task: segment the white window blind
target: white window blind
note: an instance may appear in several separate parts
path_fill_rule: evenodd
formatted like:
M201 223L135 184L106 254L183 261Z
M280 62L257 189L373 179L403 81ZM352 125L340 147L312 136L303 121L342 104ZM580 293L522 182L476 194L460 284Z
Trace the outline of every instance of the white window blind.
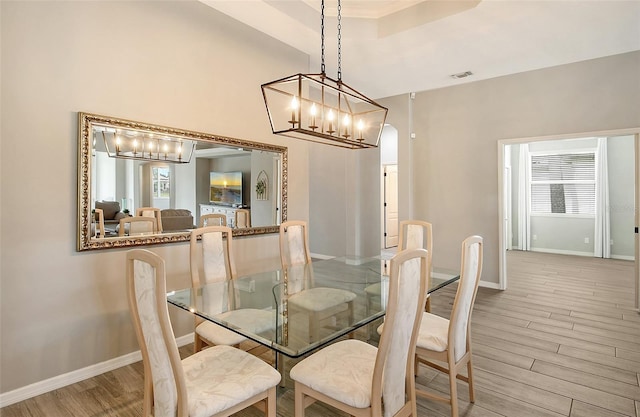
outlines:
M531 213L538 214L562 214L595 215L595 152L587 153L574 153L535 155L531 155L531 179L530 183L531 199Z

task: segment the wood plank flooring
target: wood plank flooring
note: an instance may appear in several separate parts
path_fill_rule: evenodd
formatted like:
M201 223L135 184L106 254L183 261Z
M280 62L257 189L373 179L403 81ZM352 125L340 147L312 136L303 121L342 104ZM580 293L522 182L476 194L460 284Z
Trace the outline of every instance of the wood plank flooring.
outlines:
M473 417L511 416L516 417L640 417L640 316L633 308L633 262L524 252L509 252L508 257L509 277L508 290L501 291L479 288L472 321L476 399L475 405L468 403L467 385L459 381L460 416ZM34 398L0 409L1 417L63 417L141 416L143 368L139 362ZM418 385L447 393L448 383L446 376L422 367L417 380ZM449 314L455 288L443 289L432 298L432 311L445 317ZM447 405L419 399L419 416L449 417L450 410ZM283 388L279 394L278 414L282 417L293 417L293 391ZM315 404L306 410L309 417L341 416L346 415L320 404ZM261 416L257 409L248 409L236 415L243 417ZM190 344L180 350L184 356L190 355L192 348Z

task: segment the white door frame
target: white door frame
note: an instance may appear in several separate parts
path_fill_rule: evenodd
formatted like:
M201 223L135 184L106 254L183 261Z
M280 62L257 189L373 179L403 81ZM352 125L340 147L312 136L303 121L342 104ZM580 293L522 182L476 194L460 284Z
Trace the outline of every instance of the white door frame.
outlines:
M635 187L635 251L635 309L640 311L640 236L638 232L640 224L640 144L640 133L636 133L634 138L635 150L635 177L636 175Z
M398 210L398 187L397 174L398 164L385 164L383 167L383 205L382 209L383 215L383 248L387 249L398 246L397 240L398 238L399 223ZM395 214L396 216L395 223L396 236L395 234L396 244L389 244L389 212L390 200L393 205L394 203L396 209ZM395 201L391 200L388 190L390 182L388 173L390 168L395 170L395 197L394 195Z
M636 179L635 184L636 206L635 211L636 221L635 219L636 227L640 226L640 216L638 212L640 207L640 127L634 128L589 132L570 134L523 138L506 139L498 140L497 144L498 148L498 196L499 200L498 204L499 250L499 289L503 290L507 288L507 283L508 279L506 265L507 232L505 206L505 191L504 178L505 156L505 146L508 145L552 140L573 139L587 137L595 137L604 136L609 137L616 136L635 135L636 153ZM635 238L635 290L636 310L640 305L640 238L637 232Z

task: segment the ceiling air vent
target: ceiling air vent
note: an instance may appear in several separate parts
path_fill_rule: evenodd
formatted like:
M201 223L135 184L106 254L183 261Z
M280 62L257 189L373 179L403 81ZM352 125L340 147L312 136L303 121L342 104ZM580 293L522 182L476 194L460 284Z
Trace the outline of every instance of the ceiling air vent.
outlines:
M474 74L470 71L466 71L461 73L453 74L451 76L452 78L459 79L465 78Z

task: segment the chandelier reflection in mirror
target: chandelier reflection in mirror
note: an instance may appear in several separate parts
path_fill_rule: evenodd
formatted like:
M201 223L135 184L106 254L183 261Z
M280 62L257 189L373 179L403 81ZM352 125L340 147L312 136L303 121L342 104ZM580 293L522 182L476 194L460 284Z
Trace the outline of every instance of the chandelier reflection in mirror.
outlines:
M296 74L261 85L262 91L273 133L280 135L352 149L357 149L377 147L386 118L388 109L378 104L342 82L341 65L341 6L339 0L337 16L338 28L338 75L336 81L325 74L324 39L324 0L321 1L321 72L317 74Z
M175 163L189 163L196 145L195 141L179 137L136 130L118 129L105 126L94 125L95 134L103 138L107 152L110 157L118 158L168 162Z

